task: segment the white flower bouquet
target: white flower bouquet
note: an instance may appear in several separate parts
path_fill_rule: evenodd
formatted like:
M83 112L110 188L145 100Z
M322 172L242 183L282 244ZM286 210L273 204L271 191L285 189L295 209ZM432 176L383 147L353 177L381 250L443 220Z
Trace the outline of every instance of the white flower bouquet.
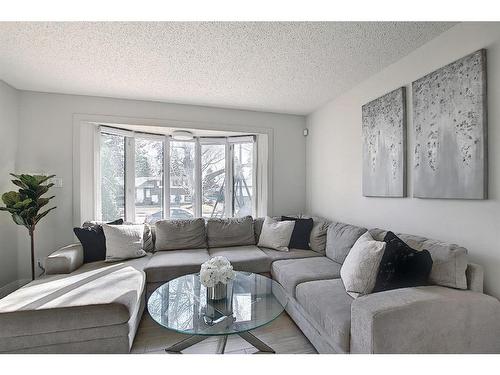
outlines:
M231 280L235 278L235 273L232 266L227 258L219 256L212 258L201 265L200 276L200 280L201 284L208 288L214 287L216 284L220 283L227 284Z

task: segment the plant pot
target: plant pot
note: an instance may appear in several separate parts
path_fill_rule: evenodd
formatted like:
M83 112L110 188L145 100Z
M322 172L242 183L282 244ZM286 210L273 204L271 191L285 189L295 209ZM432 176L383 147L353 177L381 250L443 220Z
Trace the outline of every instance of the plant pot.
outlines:
M207 287L207 299L212 300L220 300L226 298L227 294L227 284L225 284L220 282L215 285L215 286L211 287Z

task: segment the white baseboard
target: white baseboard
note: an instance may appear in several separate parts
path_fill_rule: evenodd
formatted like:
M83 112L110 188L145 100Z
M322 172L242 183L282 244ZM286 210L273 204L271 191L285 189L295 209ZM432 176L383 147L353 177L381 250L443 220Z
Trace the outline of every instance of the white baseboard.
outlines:
M15 291L16 290L30 282L30 280L28 279L20 279L12 282L0 288L0 299Z

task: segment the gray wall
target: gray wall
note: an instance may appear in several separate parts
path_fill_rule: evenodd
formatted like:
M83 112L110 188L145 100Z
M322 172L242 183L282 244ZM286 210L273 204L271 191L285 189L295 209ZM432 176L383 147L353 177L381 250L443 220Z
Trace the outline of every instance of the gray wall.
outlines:
M310 134L307 138L307 209L313 213L364 226L386 228L401 232L416 234L460 244L468 248L471 260L481 264L485 267L485 286L487 292L500 298L500 104L500 23L461 23L407 56L311 114L307 120ZM361 106L366 103L400 86L407 85L407 103L411 103L411 82L434 70L481 48L487 48L488 65L489 143L489 199L484 201L425 199L412 198L412 169L408 169L408 198L363 198L361 189L362 171ZM411 109L409 111L408 134L408 151L413 150L414 144L412 133ZM407 152L408 167L412 165L411 160L412 152Z
M17 170L29 172L49 172L63 178L63 187L52 190L57 197L53 200L58 208L44 219L37 230L38 257L43 257L58 247L73 241L72 226L73 219L72 182L72 131L74 114L87 114L200 122L228 124L260 128L272 128L274 133L273 178L273 210L269 214L282 214L302 212L305 210L305 141L302 132L305 127L305 118L300 116L183 105L82 96L51 94L32 92L20 92L20 117L19 136L23 144L17 155ZM22 253L19 259L20 278L28 276L29 264L29 254ZM28 246L26 233L19 232L19 247Z
M0 80L0 195L9 190L14 190L15 186L10 181L8 173L15 172L15 167L18 139L18 91ZM16 226L7 212L0 212L0 290L13 282L17 281L17 245Z

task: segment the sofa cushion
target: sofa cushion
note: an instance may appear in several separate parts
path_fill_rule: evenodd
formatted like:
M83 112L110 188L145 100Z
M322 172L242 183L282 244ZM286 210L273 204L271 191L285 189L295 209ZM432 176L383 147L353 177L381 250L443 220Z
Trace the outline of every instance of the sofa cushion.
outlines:
M269 257L273 260L272 261L288 259L296 259L314 257L319 257L322 255L311 250L296 249L292 248L287 251L280 251L263 247L259 248Z
M124 264L138 271L144 272L144 269L149 262L153 255L154 254L148 253L144 257L138 258L134 258L126 260L119 262L119 264ZM87 264L82 264L84 265L77 269L76 273L85 272L98 268L108 267L110 263L103 261L98 261L100 262L95 262Z
M205 221L201 218L195 219L177 220L162 220L155 223L155 251L170 250L193 249L203 248L207 248L206 240Z
M309 257L311 258L282 260L276 261L272 264L271 271L273 279L280 283L290 295L295 296L295 289L298 284L309 281L339 278L341 265L325 257Z
M54 354L75 353L82 354L86 353L91 354L106 352L101 350L107 340L120 338L127 343L119 346L113 345L112 350L107 353L127 353L129 349L128 341L129 325L123 322L123 324L81 329L68 331L63 331L5 338L0 339L0 353L39 353ZM92 348L91 342L95 342L95 346ZM80 344L81 346L75 350Z
M341 352L347 353L350 349L351 304L353 300L346 292L341 279L328 280L312 281L299 284L296 289L296 299L303 308L311 317L314 321L315 325L325 331L332 346Z
M169 281L177 277L187 274L199 272L201 267L201 264L210 259L208 251L205 249L185 249L181 250L177 250L158 252L155 253L144 269L148 283L165 282Z
M368 229L348 224L337 222L332 222L328 228L327 234L326 251L326 256L336 262L342 265L350 250L359 237L367 231Z
M115 325L126 323L138 309L143 295L145 283L145 274L124 262L113 264L106 264L102 262L96 262L85 265L70 275L54 275L35 280L0 300L0 338L49 333Z
M467 249L458 245L438 241L419 236L397 233L395 234L410 247L418 251L425 250L429 251L433 262L431 272L429 276L429 283L449 287L460 289L467 289L467 284L466 271L468 263L467 256ZM383 240L387 231L377 228L369 230L373 237L378 240Z
M69 274L77 269L82 266L84 257L83 252L83 246L79 243L77 244L72 244L59 249L49 255L45 260L45 275L64 274Z
M313 221L313 227L311 231L310 240L310 249L321 254L325 254L327 238L327 233L330 222L325 219L317 217L312 217Z
M244 271L258 273L269 272L272 260L260 249L254 245L250 245L246 246L229 247L219 248L212 248L208 250L211 257L222 256L228 259L231 263L234 269L238 271Z
M248 216L240 218L232 218L222 219L216 218L207 220L207 227L206 225L208 245L210 247L227 247L232 246L255 245L254 224L251 216Z

